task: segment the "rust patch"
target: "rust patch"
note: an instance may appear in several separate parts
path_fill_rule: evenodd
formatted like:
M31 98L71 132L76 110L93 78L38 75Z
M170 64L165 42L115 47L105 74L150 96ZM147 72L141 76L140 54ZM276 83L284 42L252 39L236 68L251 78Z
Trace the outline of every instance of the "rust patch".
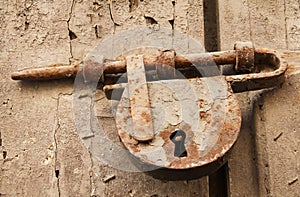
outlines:
M234 48L236 51L236 64L235 68L238 73L246 73L253 72L254 70L254 53L255 55L253 44L250 42L237 42L236 44L235 42Z
M166 129L160 132L159 135L163 140L165 142L169 141L170 136L175 129L177 127L173 126L169 126L168 129Z
M205 106L205 101L202 99L200 99L199 102L199 107L202 108Z
M152 121L151 116L148 114L144 112L142 112L141 116L147 123L151 121Z

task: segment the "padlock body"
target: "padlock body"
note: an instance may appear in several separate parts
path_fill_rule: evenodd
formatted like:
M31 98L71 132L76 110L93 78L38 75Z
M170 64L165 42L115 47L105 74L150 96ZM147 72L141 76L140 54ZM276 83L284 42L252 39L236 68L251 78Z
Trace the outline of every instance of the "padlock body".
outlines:
M117 109L116 116L116 121L118 132L122 142L138 163L142 166L145 171L155 169L159 171L165 170L168 179L174 179L167 174L171 173L175 179L188 179L209 174L223 164L228 152L232 147L236 140L240 130L241 122L241 113L238 101L233 93L230 85L222 75L215 77L166 80L151 82L147 82L148 90L150 103L151 117L147 121L152 121L154 132L154 136L152 140L144 142L140 142L132 137L134 133L128 88L125 88ZM184 141L179 141L175 143L175 140L182 140L182 136L177 136L178 139L171 138L179 130L184 132ZM184 150L187 154L180 154L177 150ZM193 170L198 171L195 177Z

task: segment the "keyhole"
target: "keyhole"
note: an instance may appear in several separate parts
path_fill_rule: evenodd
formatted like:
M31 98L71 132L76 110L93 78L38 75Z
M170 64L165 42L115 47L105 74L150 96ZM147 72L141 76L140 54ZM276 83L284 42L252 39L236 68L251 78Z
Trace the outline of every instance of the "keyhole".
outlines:
M174 156L177 157L185 157L187 156L187 152L185 147L184 142L186 138L186 133L184 131L180 130L176 130L176 131L172 133L170 137L171 141L175 144Z

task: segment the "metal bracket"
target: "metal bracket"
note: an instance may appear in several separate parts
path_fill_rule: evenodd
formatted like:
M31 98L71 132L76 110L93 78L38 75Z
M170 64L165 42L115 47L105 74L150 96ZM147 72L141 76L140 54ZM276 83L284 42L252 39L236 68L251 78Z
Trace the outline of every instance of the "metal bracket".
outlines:
M129 56L126 58L127 66L128 84L130 103L131 109L132 123L133 129L132 127L131 133L132 137L139 141L147 141L151 140L154 136L150 107L150 103L148 95L148 89L147 85L144 65L143 58L140 54L139 56Z
M237 42L235 45L235 50L216 52L198 54L178 55L174 53L174 55L169 55L171 51L162 51L160 56L156 58L149 58L146 53L143 57L147 77L148 75L151 76L151 71L157 71L158 77L150 77L149 81L154 80L170 78L170 73L160 72L161 66L156 65L166 65L163 67L174 68L180 72L187 69L193 69L195 65L212 65L207 62L213 62L217 65L235 65L235 75L226 76L226 80L231 84L234 92L240 92L273 87L283 83L284 79L284 74L287 68L287 62L275 51L262 48L255 49L250 42ZM80 65L74 65L72 66L59 64L54 66L25 69L12 73L11 78L15 80L47 80L65 78L75 78L80 69ZM126 75L126 61L105 62L102 69L103 73L102 79L99 83L106 85L104 89L109 98L113 89L123 90L126 84L114 84L119 81L121 76ZM190 78L189 74L185 74L185 78ZM176 78L176 74L171 77L172 78Z

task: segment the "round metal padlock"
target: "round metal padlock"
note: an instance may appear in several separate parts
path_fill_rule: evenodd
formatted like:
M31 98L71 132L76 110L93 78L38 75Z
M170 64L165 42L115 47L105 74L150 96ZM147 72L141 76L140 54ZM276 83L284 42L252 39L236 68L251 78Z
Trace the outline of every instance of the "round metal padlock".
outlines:
M241 111L237 100L232 91L230 84L226 81L224 76L216 76L218 77L183 79L176 79L151 82L147 82L149 101L151 116L143 117L143 115L133 118L136 114L132 113L129 87L127 86L124 91L116 112L116 122L119 135L124 145L129 151L133 157L136 164L147 171L147 168L156 169L148 172L156 178L172 180L193 179L209 174L216 170L225 163L229 152L235 142L239 133L241 124ZM133 137L135 133L134 118L147 120L144 124L152 123L153 132L152 140L144 141L138 140Z
M188 179L193 179L212 173L225 163L230 151L238 136L241 124L241 113L237 99L233 93L274 87L284 83L288 63L275 51L262 48L255 49L251 42L236 42L234 50L206 53L201 49L201 44L184 34L168 29L155 30L147 27L133 29L116 34L102 42L87 55L83 62L77 65L59 65L26 69L11 74L13 80L44 80L66 78L75 78L74 87L73 107L78 135L92 155L102 162L118 169L133 172L148 172L158 178L171 180ZM119 100L115 116L118 134L126 149L107 137L93 110L93 96L100 83L108 99ZM132 165L127 156L129 151L137 166ZM221 67L225 76L216 76L220 74L217 65Z

